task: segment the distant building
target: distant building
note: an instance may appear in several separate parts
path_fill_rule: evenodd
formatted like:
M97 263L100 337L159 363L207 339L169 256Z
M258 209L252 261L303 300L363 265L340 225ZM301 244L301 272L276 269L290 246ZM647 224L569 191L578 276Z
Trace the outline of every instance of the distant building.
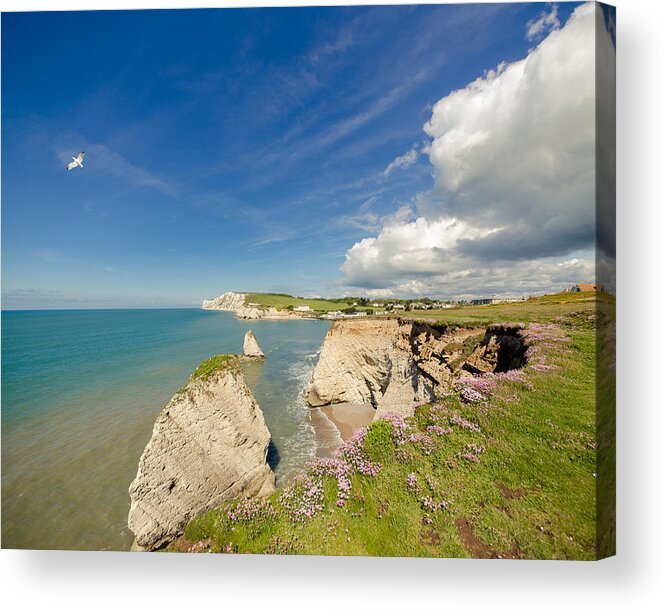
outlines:
M325 319L331 319L331 320L343 318L351 318L368 316L366 312L345 313L339 310L335 311L332 311L322 316Z
M299 312L311 312L312 310L310 306L302 305L304 306L298 306L294 308L294 311Z
M571 292L597 292L599 289L598 284L584 283L574 285L571 289Z
M475 299L471 301L471 305L481 305L502 304L515 303L525 301L524 297L519 298L515 297L510 297L506 298L487 298Z
M381 304L377 302L378 303L371 303L372 307L381 307Z
M483 298L479 299L472 299L471 301L471 305L488 305L492 303L492 299L490 298Z
M405 306L400 304L395 304L393 307L394 310L404 310L405 308Z

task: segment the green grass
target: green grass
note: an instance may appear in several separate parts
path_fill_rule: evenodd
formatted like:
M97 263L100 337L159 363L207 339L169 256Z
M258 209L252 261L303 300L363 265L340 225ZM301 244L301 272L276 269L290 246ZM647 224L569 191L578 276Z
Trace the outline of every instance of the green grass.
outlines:
M279 294L265 293L249 293L245 299L245 303L256 303L263 308L274 307L279 311L287 307L309 306L313 310L317 312L327 312L350 307L355 301L355 299L337 300L308 299Z
M191 375L187 382L178 392L179 394L186 391L190 383L196 380L203 380L207 379L214 373L225 368L234 368L239 369L239 365L240 361L238 356L233 354L223 354L214 356L202 362Z
M534 298L524 302L504 304L477 306L465 306L448 309L414 311L402 313L399 317L456 325L465 325L488 324L506 322L546 322L554 319L572 314L581 316L595 314L598 296L591 293L561 293L554 295L550 295Z
M431 312L452 323L517 321L554 319L569 341L542 347L542 354L555 370L539 371L526 366L524 382L502 380L486 404L465 404L456 391L435 404L419 407L410 424L416 432L427 433L427 426L457 414L480 428L480 433L451 424L452 433L438 437L430 454L416 441L397 446L390 433L391 427L385 420L372 423L362 444L365 457L383 466L376 476L352 473L350 497L342 507L338 506L336 480L325 476L323 511L302 523L294 523L290 512L279 501L280 489L263 501L250 501L258 513L252 519L231 521L226 511L234 502L190 521L183 538L170 549L185 550L197 540L205 550L216 552L402 556L501 557L593 560L596 556L596 498L595 403L596 343L594 319L589 319L595 298L558 295L522 304ZM484 447L476 463L462 456L471 444ZM422 504L424 495L436 502L449 501L450 505L434 512ZM409 473L414 473L421 493L414 493L406 483ZM307 486L302 482L295 484L302 494Z

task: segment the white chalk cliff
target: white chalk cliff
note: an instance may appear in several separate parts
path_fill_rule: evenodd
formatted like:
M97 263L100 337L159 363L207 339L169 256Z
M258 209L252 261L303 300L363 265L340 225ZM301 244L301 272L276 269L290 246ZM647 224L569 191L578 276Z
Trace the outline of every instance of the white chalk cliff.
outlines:
M244 339L243 350L243 355L247 357L254 358L264 358L264 353L261 349L255 336L251 329L246 332Z
M229 311L236 312L244 306L247 295L246 293L231 292L224 293L220 296L213 299L204 299L202 305L202 309Z
M515 337L509 342L512 331L503 329L493 331L482 328L450 328L391 318L335 321L327 334L310 383L304 393L306 402L312 407L336 403L371 403L377 410L375 418L388 411L408 415L412 414L416 404L434 399L438 388L449 388L460 375L498 370L498 354L503 344L519 351L521 343Z
M222 356L203 363L184 388L173 397L156 420L151 437L140 459L137 474L129 489L131 504L128 519L129 528L135 535L138 548L145 551L159 548L182 534L189 520L218 506L225 501L239 497L262 496L275 490L275 476L266 461L270 437L262 412L246 384L237 356Z
M202 305L202 309L208 310L231 311L236 312L236 317L240 319L259 320L271 320L294 319L313 318L311 314L307 313L295 312L285 308L279 311L276 307L259 306L255 304L246 304L247 293L240 293L231 291L213 299L204 299Z

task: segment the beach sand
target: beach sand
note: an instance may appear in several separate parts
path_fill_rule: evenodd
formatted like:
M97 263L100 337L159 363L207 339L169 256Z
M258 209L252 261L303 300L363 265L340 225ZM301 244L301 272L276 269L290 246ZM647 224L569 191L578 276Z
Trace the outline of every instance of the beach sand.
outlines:
M358 428L369 425L372 421L376 410L369 404L339 403L320 407L310 408L310 420L315 431L317 439L317 457L330 457L336 448L353 435Z

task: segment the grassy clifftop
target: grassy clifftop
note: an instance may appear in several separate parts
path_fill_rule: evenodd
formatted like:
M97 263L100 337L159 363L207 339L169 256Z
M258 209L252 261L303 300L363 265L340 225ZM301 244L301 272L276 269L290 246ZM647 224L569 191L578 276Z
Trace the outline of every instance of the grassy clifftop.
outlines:
M563 316L574 315L580 316L596 314L597 300L604 297L593 293L560 293L553 295L549 295L533 298L523 302L491 305L473 306L465 306L448 309L422 310L403 313L400 317L465 325L488 324L508 322L548 322Z
M354 299L336 299L332 300L316 299L307 299L283 294L265 293L249 293L245 299L245 304L255 303L261 307L274 307L279 310L289 307L309 306L313 311L325 312L348 308L354 303Z
M550 322L532 322L524 332L529 345L527 366L522 370L471 378L435 403L420 406L413 418L388 417L358 431L332 458L313 461L295 482L262 500L234 502L193 520L172 550L202 552L334 554L585 559L596 558L595 320L592 302L577 297L577 302L543 304L543 316ZM506 317L494 316L489 322L505 321Z
M238 356L234 354L224 354L214 356L200 363L193 373L192 373L187 382L177 393L182 394L188 389L190 384L197 380L205 380L211 377L215 372L226 369L240 370L240 360Z

